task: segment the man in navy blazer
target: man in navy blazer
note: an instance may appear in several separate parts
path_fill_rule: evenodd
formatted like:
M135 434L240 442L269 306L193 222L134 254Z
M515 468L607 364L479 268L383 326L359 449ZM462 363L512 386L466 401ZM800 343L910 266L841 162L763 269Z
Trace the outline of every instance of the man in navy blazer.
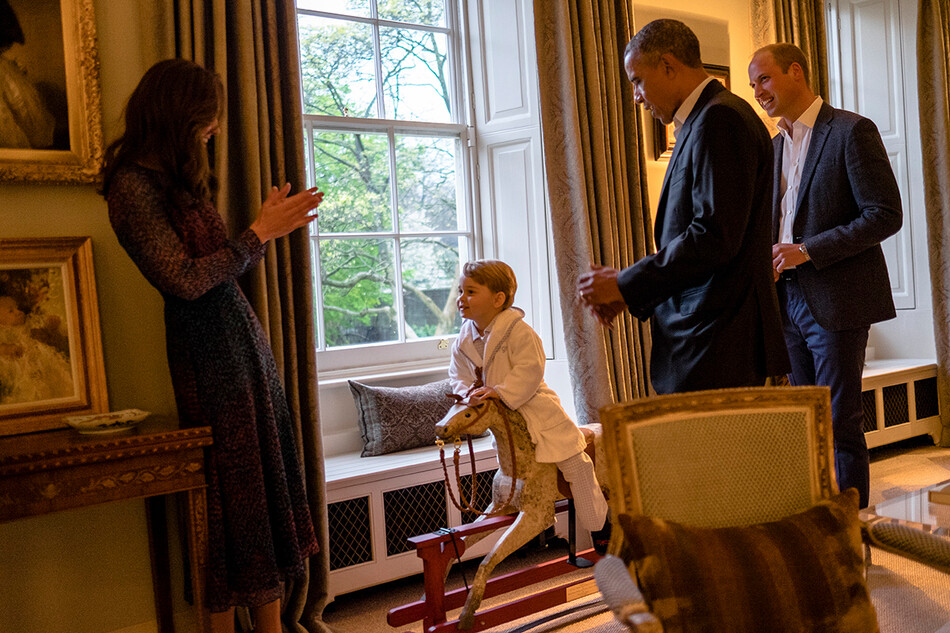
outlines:
M703 68L697 37L683 22L663 19L646 24L627 45L624 58L625 71L633 85L635 100L664 124L676 123L676 140L661 192L654 231L657 251L621 271L598 265L578 278L578 295L606 326L626 307L635 317L652 322L651 383L658 394L728 387L763 385L768 377L786 373L788 364L770 263L772 150L767 130L750 105L710 77Z
M769 116L780 117L780 133L774 139L773 266L792 368L790 379L793 385L827 385L831 392L837 478L841 489L857 487L862 508L869 504L869 458L863 429L862 376L870 325L896 316L884 255L880 243L900 229L902 222L900 193L878 129L869 119L827 105L809 89L807 60L799 47L783 43L766 46L755 53L748 71L756 99Z

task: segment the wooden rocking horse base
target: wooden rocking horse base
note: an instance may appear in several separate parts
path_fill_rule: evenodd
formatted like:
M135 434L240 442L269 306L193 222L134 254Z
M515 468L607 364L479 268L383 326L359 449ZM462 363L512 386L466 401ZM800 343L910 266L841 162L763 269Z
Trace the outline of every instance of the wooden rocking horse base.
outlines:
M458 539L472 534L495 530L513 523L517 515L513 514L488 519L449 530L443 530L407 539L415 546L417 555L423 559L424 599L393 608L387 613L387 622L394 628L422 620L424 633L454 633L461 630L457 619L447 621L446 612L463 607L468 592L464 587L446 593L445 585L446 570L449 562L464 553L464 542ZM482 631L577 599L597 591L592 577L576 580L532 594L520 599L477 611L471 632ZM570 507L569 529L570 555L489 579L486 585L484 598L500 595L576 571L580 567L588 567L601 558L593 549L582 552L583 558L576 556L574 550L574 512ZM569 500L565 499L556 502L556 512L569 509Z

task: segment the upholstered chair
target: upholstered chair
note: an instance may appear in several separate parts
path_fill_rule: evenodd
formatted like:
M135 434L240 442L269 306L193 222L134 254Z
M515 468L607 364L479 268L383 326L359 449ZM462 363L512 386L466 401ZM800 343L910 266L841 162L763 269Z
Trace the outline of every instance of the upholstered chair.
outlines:
M614 528L608 555L597 564L594 575L607 604L629 629L638 633L747 632L809 632L872 633L879 630L865 580L864 546L856 490L838 492L835 476L829 391L823 387L767 387L708 391L644 398L607 407L601 411L611 490L610 502ZM950 569L950 546L938 537L909 530L924 540L916 548L917 559ZM884 545L895 551L907 550L907 539L883 526Z

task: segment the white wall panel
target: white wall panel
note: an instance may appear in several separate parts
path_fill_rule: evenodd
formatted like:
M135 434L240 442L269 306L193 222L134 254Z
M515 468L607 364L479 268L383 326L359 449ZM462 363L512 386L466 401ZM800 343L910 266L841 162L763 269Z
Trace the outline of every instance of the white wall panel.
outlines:
M536 177L540 152L532 138L486 147L489 181L490 208L493 215L493 224L500 227L495 236L495 248L500 258L512 266L520 283L516 304L526 311L528 322L540 333L548 356L552 355L553 343L551 328L551 289L548 284L546 227L543 200L539 195L540 185Z
M829 0L827 16L830 100L833 105L857 112L872 119L879 129L900 188L904 214L902 230L882 244L887 261L893 296L898 310L898 318L871 326L869 358L931 358L935 355L926 235L916 75L917 0Z
M904 211L904 223L901 231L883 243L895 304L900 310L910 310L916 307L916 283L912 244L913 218L907 139L908 122L905 107L903 77L907 64L902 47L907 36L901 30L900 4L899 0L838 0L838 39L840 47L837 55L829 55L833 59L840 57L839 91L833 90L831 94L840 94L841 102L832 104L861 114L871 119L879 129L900 189ZM834 38L830 38L829 46L834 46ZM831 74L834 83L836 73Z
M890 162L901 192L902 204L905 213L903 229L882 243L882 247L887 261L892 293L897 307L903 309L911 309L915 307L913 251L911 247L911 225L910 216L907 212L910 208L908 192L909 184L907 165L905 152L889 153Z
M848 2L846 8L851 26L850 49L844 54L852 59L853 90L845 90L846 100L845 108L861 113L874 121L885 140L903 137L903 106L901 80L900 24L897 4L888 0ZM843 45L847 46L846 31L842 35Z
M537 64L534 43L532 6L530 0L481 0L469 2L469 13L473 35L486 41L484 56L473 59L473 84L484 88L474 102L478 186L483 256L501 259L512 265L519 282L516 304L526 311L526 320L540 335L549 359L555 355L555 340L553 310L557 303L557 291L551 270L554 255L549 250L548 229L538 94Z
M476 102L479 123L489 132L494 123L511 124L511 119L524 119L524 124L530 124L537 111L532 95L536 95L536 73L533 66L528 67L528 59L534 60L533 24L526 24L524 3L507 0L485 0L474 3L475 23L477 34L485 42L480 68L482 90L475 91L479 96Z

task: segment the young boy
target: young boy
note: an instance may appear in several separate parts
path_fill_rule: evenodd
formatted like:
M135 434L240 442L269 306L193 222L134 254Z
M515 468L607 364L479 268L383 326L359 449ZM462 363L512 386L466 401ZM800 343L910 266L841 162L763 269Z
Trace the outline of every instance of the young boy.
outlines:
M457 305L463 320L460 333L453 346L449 373L454 392L468 399L469 404L476 404L487 398L498 398L507 406L522 414L535 447L537 461L544 463L555 463L570 485L579 519L591 533L597 552L604 553L609 537L608 506L596 478L592 462L584 451L585 441L579 429L562 408L558 396L543 381L545 355L540 337L523 319L524 312L512 305L517 286L515 275L509 265L497 260L479 260L465 263L460 279Z

